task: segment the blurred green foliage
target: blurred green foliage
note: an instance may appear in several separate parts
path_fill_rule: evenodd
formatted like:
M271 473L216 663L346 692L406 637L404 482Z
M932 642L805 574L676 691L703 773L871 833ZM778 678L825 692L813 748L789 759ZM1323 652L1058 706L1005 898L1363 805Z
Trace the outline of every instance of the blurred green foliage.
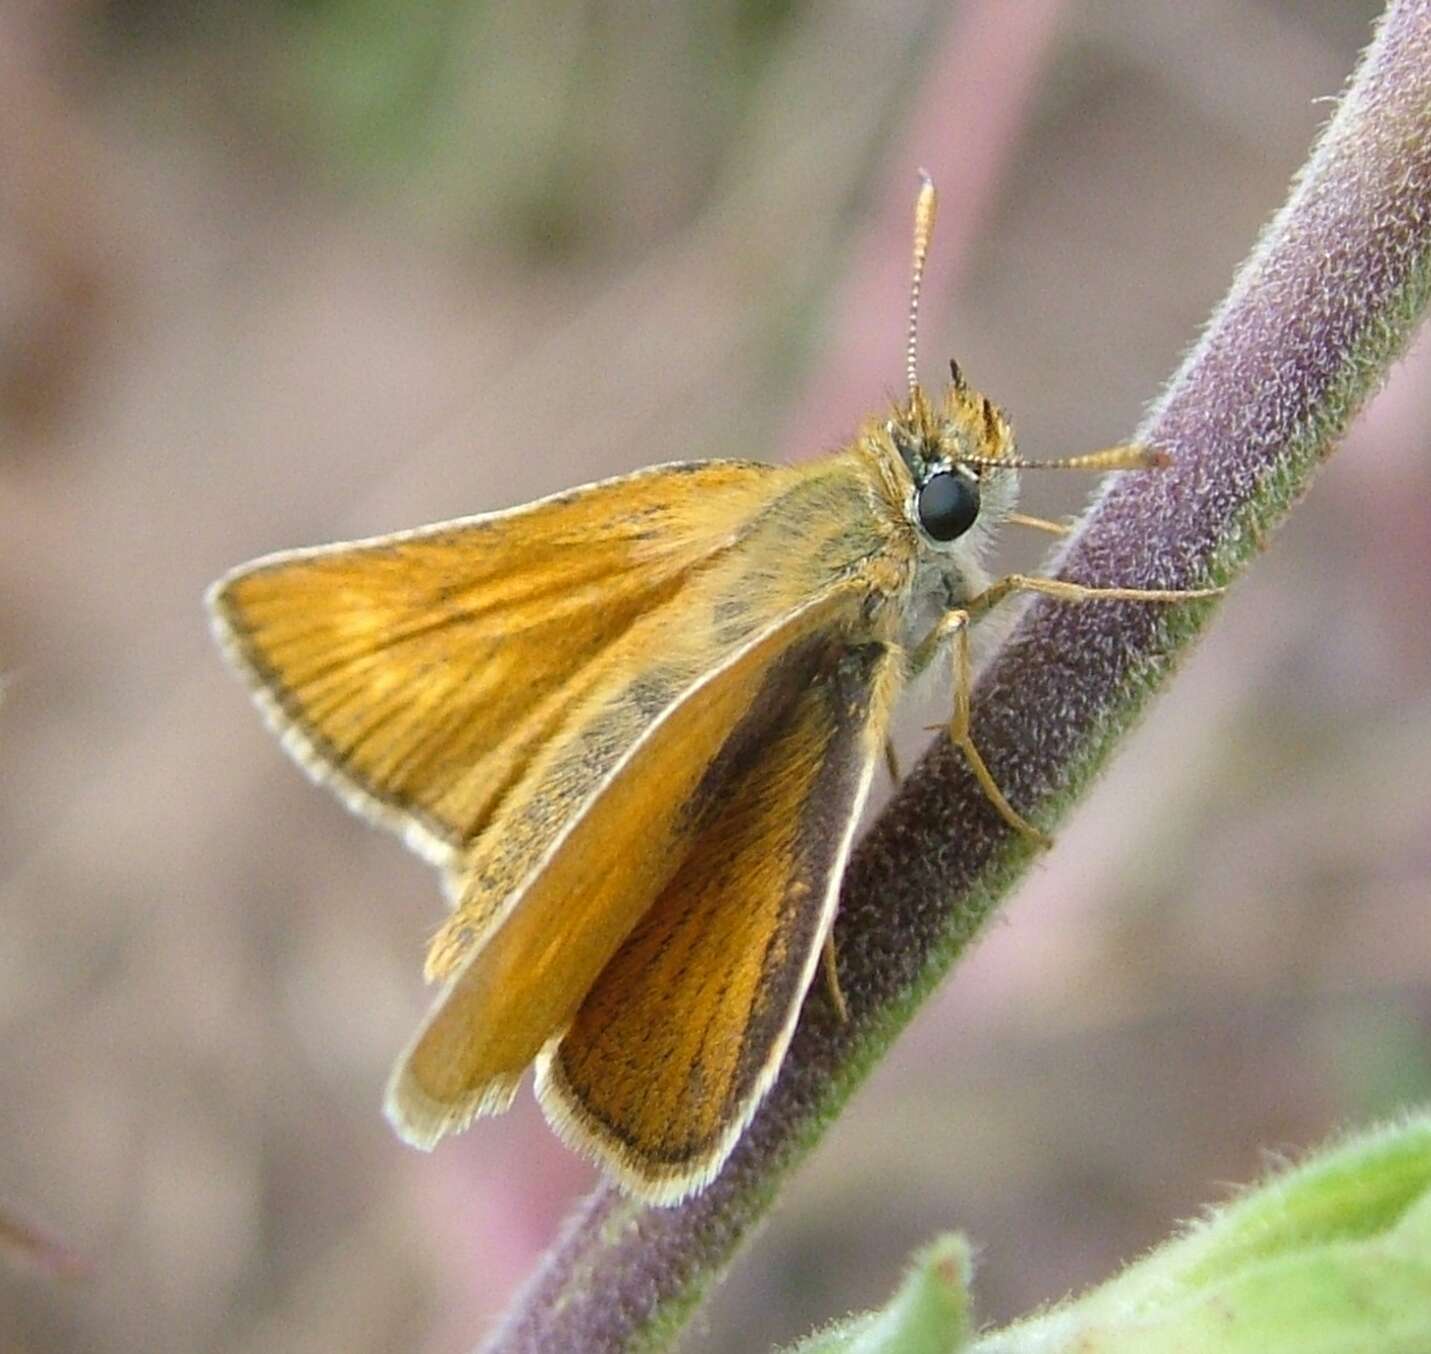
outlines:
M398 7L379 0L271 0L236 11L201 0L184 6L161 0L110 0L107 26L119 52L186 50L200 62L204 79L191 83L185 97L218 102L261 124L249 127L342 185L386 193L402 187L416 210L440 227L452 223L487 242L500 241L542 258L585 248L614 253L631 244L632 201L651 203L656 225L686 220L704 204L759 97L762 73L790 47L808 0L714 0L661 7L585 0L535 0L518 6L481 0L430 0Z
M1327 1149L1302 1165L1278 1174L1130 1267L1103 1287L968 1344L968 1246L958 1237L945 1237L920 1254L897 1294L882 1312L853 1318L802 1344L791 1354L949 1354L967 1347L977 1354L1419 1354L1431 1345L1431 1118L1423 1115Z

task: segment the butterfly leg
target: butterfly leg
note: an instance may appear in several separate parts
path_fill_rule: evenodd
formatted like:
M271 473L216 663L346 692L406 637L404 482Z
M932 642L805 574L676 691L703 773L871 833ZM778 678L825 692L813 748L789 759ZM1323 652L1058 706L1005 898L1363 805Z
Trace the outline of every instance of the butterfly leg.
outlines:
M884 743L884 756L887 771L893 784L897 786L902 779L897 752L892 738L886 737Z
M848 1008L839 981L837 967L837 959L832 929L826 936L823 947L822 961L826 985L840 1022L844 1024L848 1019Z
M949 738L963 754L984 795L1009 825L1039 846L1051 846L1051 839L1018 813L1003 794L973 740L970 731L970 698L973 682L969 637L971 612L965 608L946 612L914 652L912 668L917 672L924 667L941 645L952 637L951 655L953 664L954 708L952 719L946 727Z
M1169 603L1206 599L1222 595L1225 589L1218 587L1176 590L1089 586L1057 579L1011 574L999 579L966 603L966 611L970 618L977 618L1014 592L1035 592L1066 602L1106 601L1117 600L1159 603Z
M1065 522L1055 521L1018 512L1010 512L1006 519L1009 524L1032 528L1054 536L1063 537L1072 533L1073 526Z
M1167 603L1204 599L1222 595L1223 588L1167 590L1090 586L1054 579L1012 574L999 579L967 602L964 607L947 612L914 651L909 664L913 672L923 671L942 645L952 639L951 653L954 669L954 713L946 730L952 742L961 750L986 797L1009 825L1039 845L1048 846L1052 840L1016 811L999 788L970 735L970 702L973 680L968 629L972 621L1015 592L1037 592L1065 602L1116 600Z
M1166 603L1205 599L1221 595L1226 590L1219 587L1180 590L1090 586L1061 580L1013 574L1003 577L969 600L964 609L948 612L919 650L938 643L949 633L954 634L955 688L955 712L948 731L953 742L962 749L982 789L1007 822L1040 845L1051 845L1051 839L1030 824L1007 803L969 735L970 698L972 675L968 633L970 623L1009 595L1019 591L1040 593L1062 601L1075 603L1096 600L1113 600Z

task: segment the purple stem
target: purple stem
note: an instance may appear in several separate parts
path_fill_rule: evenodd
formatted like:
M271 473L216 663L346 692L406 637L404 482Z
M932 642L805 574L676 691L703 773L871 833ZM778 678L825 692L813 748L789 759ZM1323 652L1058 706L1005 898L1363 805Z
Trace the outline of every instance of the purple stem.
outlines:
M1427 299L1431 276L1431 0L1392 0L1346 96L1281 213L1273 220L1203 337L1138 435L1174 458L1164 473L1116 476L1061 559L1060 575L1085 582L1177 589L1228 580L1254 555L1411 334ZM847 873L835 935L849 1022L836 1021L820 984L809 999L778 1082L716 1183L675 1209L641 1208L608 1185L587 1198L485 1349L491 1354L604 1354L665 1347L775 1195L780 1180L811 1144L1021 873L1031 853L997 818L948 742L938 739L858 849ZM984 674L976 691L974 733L1001 787L1046 828L1058 819L1207 618L1208 605L1059 604L1038 600Z

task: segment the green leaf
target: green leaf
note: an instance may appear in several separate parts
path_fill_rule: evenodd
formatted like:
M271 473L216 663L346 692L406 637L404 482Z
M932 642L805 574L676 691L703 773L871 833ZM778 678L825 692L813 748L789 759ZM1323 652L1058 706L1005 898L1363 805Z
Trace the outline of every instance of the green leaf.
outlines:
M970 1248L963 1237L952 1233L940 1238L916 1255L909 1273L887 1307L837 1324L799 1344L789 1354L955 1354L967 1347L970 1333L971 1313L968 1285L971 1268Z
M887 1308L832 1325L794 1348L789 1354L1199 1354L1422 1354L1431 1349L1431 1115L1423 1114L1324 1151L1300 1166L1280 1172L1093 1291L971 1343L970 1246L960 1235L944 1236L916 1256L910 1272Z
M1347 1142L1271 1179L1085 1296L975 1342L970 1354L1335 1354L1422 1354L1431 1348L1431 1117L1422 1116Z

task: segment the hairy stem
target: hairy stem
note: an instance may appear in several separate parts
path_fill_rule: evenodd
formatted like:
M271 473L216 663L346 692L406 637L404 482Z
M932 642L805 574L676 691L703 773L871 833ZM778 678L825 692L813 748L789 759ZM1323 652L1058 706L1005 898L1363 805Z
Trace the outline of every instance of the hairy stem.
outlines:
M1412 333L1431 289L1431 0L1393 0L1331 124L1216 315L1138 435L1172 455L1172 467L1160 473L1115 476L1059 561L1059 576L1100 585L1175 589L1229 581L1256 553ZM643 1209L607 1186L590 1195L485 1349L494 1354L570 1351L597 1354L665 1348L775 1195L779 1182L810 1146L1020 876L1031 853L992 810L961 760L942 739L932 747L856 852L846 876L835 937L849 1019L840 1024L823 998L809 1001L777 1084L720 1177L706 1192L673 1209ZM1039 598L983 676L975 695L973 734L1000 786L1045 829L1058 822L1211 614L1207 602L1170 607L1109 603L1066 605Z

